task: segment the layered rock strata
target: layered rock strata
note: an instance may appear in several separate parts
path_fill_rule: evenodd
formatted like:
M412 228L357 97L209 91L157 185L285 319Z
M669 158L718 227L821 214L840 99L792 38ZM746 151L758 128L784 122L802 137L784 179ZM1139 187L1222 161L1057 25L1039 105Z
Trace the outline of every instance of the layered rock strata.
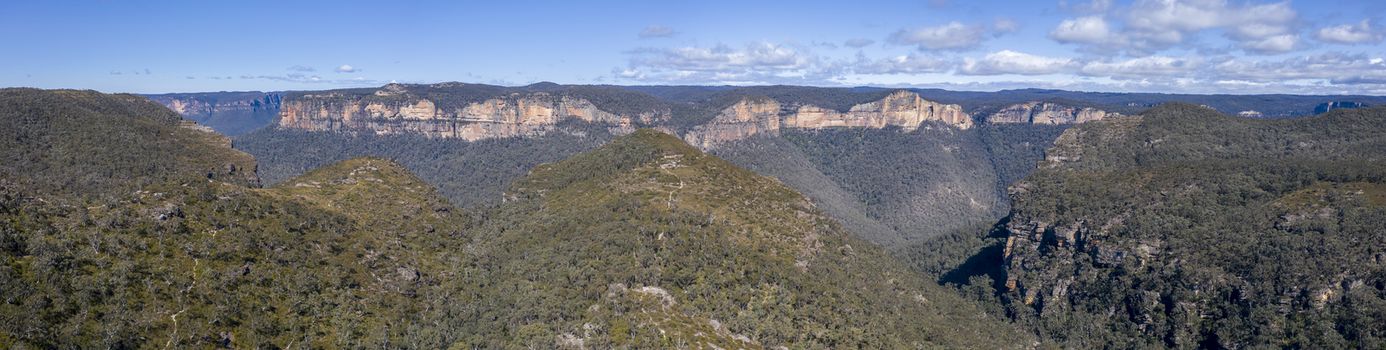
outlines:
M945 104L927 100L912 92L902 90L893 93L880 100L856 105L844 112L812 105L789 106L767 98L746 98L723 110L709 123L695 127L683 137L687 142L705 149L712 148L721 143L743 139L762 133L776 134L780 129L789 128L817 129L843 127L874 128L898 127L904 131L913 131L926 122L938 122L962 129L970 128L973 124L972 119L959 105Z

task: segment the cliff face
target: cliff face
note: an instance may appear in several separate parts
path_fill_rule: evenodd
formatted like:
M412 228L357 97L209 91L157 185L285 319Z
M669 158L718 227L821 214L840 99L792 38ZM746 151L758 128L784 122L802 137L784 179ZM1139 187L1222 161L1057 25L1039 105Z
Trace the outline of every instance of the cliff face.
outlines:
M912 92L898 91L878 101L854 105L846 113L811 105L785 106L771 99L745 99L725 109L710 122L696 127L684 136L689 143L705 149L713 148L720 143L744 139L757 134L765 133L776 134L782 128L818 129L840 127L877 128L896 126L906 131L913 131L923 123L929 121L941 122L963 129L972 127L972 119L957 105L943 104L927 100Z
M250 92L216 92L214 93L198 93L147 95L149 99L165 106L186 118L196 121L226 135L235 135L253 130L271 123L275 116L279 113L282 101L282 95L278 93Z
M1074 124L1097 120L1118 114L1092 108L1081 108L1046 102L1028 102L1009 106L987 117L986 122L996 124L1005 124L1016 123L1050 125L1063 124Z
M281 95L277 93L245 92L232 92L230 93L201 93L179 94L151 95L146 97L159 103L184 116L210 115L216 113L245 112L278 111L281 101Z
M668 119L668 111L650 111L634 115L618 115L599 109L590 101L570 96L543 92L520 93L450 106L442 105L437 101L411 93L400 85L392 84L369 95L362 96L333 92L303 95L285 103L278 122L278 127L314 131L364 131L379 134L403 134L410 133L439 138L458 138L470 141L492 138L540 135L554 129L558 123L571 119L592 123L609 124L613 132L628 133L637 124L644 124Z
M1383 110L1360 110L1289 121L1272 121L1231 117L1193 105L1161 106L1136 116L1115 117L1066 129L1034 173L1010 187L1012 210L1004 228L1002 299L1015 314L1045 319L1041 332L1064 335L1074 348L1193 347L1252 348L1270 344L1329 348L1381 343L1333 328L1361 317L1362 305L1382 305L1386 283L1386 241L1379 224L1386 214L1386 187L1376 181L1384 172L1377 149L1386 142Z

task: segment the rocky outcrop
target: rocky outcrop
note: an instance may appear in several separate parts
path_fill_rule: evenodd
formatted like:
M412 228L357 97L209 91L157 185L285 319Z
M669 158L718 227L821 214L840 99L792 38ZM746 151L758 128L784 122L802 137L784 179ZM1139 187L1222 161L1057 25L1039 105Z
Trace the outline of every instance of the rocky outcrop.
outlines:
M1041 325L1041 332L1088 335L1094 329L1113 329L1123 339L1139 339L1133 344L1107 343L1112 348L1155 347L1253 348L1301 336L1300 329L1324 329L1323 340L1307 338L1303 344L1322 344L1356 335L1333 330L1346 319L1318 315L1351 315L1369 300L1381 300L1385 267L1376 258L1384 245L1379 224L1366 223L1368 213L1382 213L1383 202L1368 199L1386 192L1366 175L1324 177L1322 169L1368 169L1377 156L1361 144L1268 152L1288 145L1354 143L1382 134L1381 116L1365 111L1269 123L1228 116L1199 106L1170 104L1132 116L1114 117L1069 128L1056 140L1034 172L1010 187L1011 213L1002 223L1006 239L1001 248L1001 301L1017 314L1059 322ZM1363 134L1322 135L1309 131L1350 125ZM1305 324L1288 327L1274 321L1259 324L1258 314L1272 320L1304 319ZM1268 191L1269 185L1286 178L1310 179ZM1255 169L1272 163L1275 175ZM1068 343L1069 347L1086 348L1098 343ZM1212 149L1236 149L1241 153L1219 153Z
M1363 108L1368 107L1368 104L1359 102L1349 101L1332 101L1319 104L1314 109L1314 114L1319 114L1326 113L1329 111L1337 109L1342 109Z
M1092 108L1081 108L1048 102L1034 101L1012 105L990 115L986 118L986 122L994 124L1038 124L1043 125L1074 124L1103 119L1116 114Z
M540 135L554 129L561 121L570 120L607 124L614 132L623 133L633 130L635 124L645 124L668 119L669 111L649 111L634 115L619 115L599 109L591 101L566 95L542 92L514 93L475 102L443 105L437 101L410 93L404 85L390 84L370 95L352 95L340 92L302 95L285 103L277 125L282 128L316 131L370 132L376 134L416 134L438 138L457 138L470 141L494 138Z
M1245 110L1237 113L1237 116L1245 118L1264 118L1264 114L1258 111L1254 110Z
M685 140L706 150L724 142L744 139L761 133L776 134L783 128L818 129L844 127L871 128L899 127L904 131L913 131L926 122L939 122L963 129L972 127L972 119L958 105L938 103L924 99L917 94L907 91L897 91L880 100L853 106L846 112L810 105L787 106L768 98L746 98L723 110L708 123L696 127L685 135Z

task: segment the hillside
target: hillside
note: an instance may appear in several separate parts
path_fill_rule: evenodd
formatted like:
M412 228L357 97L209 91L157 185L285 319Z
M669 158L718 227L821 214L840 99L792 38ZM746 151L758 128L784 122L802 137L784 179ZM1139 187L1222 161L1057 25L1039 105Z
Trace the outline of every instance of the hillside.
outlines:
M393 163L376 159L353 160L314 172L278 188L255 189L253 158L230 148L226 138L188 125L174 113L141 97L80 91L5 90L0 130L6 131L6 171L0 174L0 293L9 301L0 305L0 343L15 348L274 347L307 344L317 347L358 347L410 340L421 346L424 338L410 333L427 295L440 285L445 256L455 250L467 221L424 183Z
M632 345L639 347L691 346L705 341L724 347L854 348L943 347L1011 347L1028 343L996 334L1016 334L945 290L924 281L876 247L852 237L787 186L702 153L667 134L644 129L562 162L540 167L514 186L497 220L487 223L477 239L491 244L480 260L491 287L481 300L506 307L524 306L509 314L490 314L497 332L518 332L578 339L592 347Z
M976 130L958 130L939 124L906 133L894 130L842 129L785 132L779 137L762 137L737 142L712 150L716 154L761 173L778 178L809 196L826 211L867 240L891 248L898 248L919 243L927 238L994 222L1007 208L996 190L997 179L989 155Z
M992 222L1007 210L997 167L1013 179L1028 173L1035 156L1057 133L1024 133L1027 128L1060 130L1070 123L1099 119L1106 113L1049 103L1021 105L992 124L987 117L966 115L959 106L935 103L909 91L789 87L711 89L688 102L615 87L542 84L519 87L447 83L427 85L393 84L377 89L355 89L291 93L284 100L285 111L275 126L237 137L237 148L256 155L263 165L259 173L270 184L332 162L356 156L378 156L397 160L434 185L455 204L469 209L499 204L501 191L532 166L583 151L645 125L676 134L699 148L728 157L732 162L778 178L822 204L825 212L850 225L859 236L894 249L913 244L927 238ZM649 90L655 93L679 90L671 88ZM1010 135L1039 135L1013 139ZM991 132L1002 129L1022 132Z
M718 346L724 348L1012 348L1033 346L1029 337L946 289L924 280L872 244L854 238L789 187L701 152L673 136L642 129L592 151L538 167L511 188L503 205L471 214L453 208L432 187L395 162L373 157L340 161L263 189L235 178L177 175L189 166L176 156L139 177L88 185L103 197L29 184L26 176L0 176L0 296L0 343L23 348L290 348L303 345L330 348L630 348ZM49 100L40 109L115 111L84 115L96 122L71 125L69 132L98 133L115 121L154 128L178 122L171 114L125 115L123 97L83 92L88 98ZM220 154L234 150L197 138L129 138L129 149L163 151L149 142ZM21 113L25 120L53 121L70 113ZM74 155L55 152L48 164L70 164ZM160 154L140 153L130 157L151 160Z
M522 177L533 167L546 162L555 162L577 153L595 148L615 137L603 128L575 123L565 123L558 126L562 131L536 137L491 139L472 142L452 139L432 139L417 135L383 135L310 132L267 128L240 136L235 139L236 148L254 155L260 163L258 174L266 184L277 184L316 168L356 157L381 157L397 161L435 187L455 205L465 208L476 208L500 205L504 191L512 182Z
M92 91L23 89L0 89L0 176L25 186L52 192L92 196L122 193L175 178L208 178L240 184L256 184L254 159L247 154L230 149L228 139L180 118L178 114L139 96L102 94Z
M1386 303L1386 239L1381 228L1386 221L1386 109L1339 110L1319 117L1291 120L1255 120L1229 117L1202 107L1176 104L1158 107L1140 115L1081 125L1063 133L1036 172L1010 188L1015 205L1001 230L1006 239L995 251L1005 263L1000 293L1002 305L1044 337L1075 347L1272 347L1377 348L1383 346Z

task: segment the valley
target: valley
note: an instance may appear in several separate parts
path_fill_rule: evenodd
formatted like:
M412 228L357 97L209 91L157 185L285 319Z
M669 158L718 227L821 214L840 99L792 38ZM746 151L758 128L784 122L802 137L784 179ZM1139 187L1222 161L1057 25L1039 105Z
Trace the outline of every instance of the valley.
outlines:
M767 88L762 96L730 91L692 104L623 89L545 85L492 91L467 84L389 85L379 89L286 94L274 124L229 139L143 97L68 90L4 89L5 150L3 182L5 315L36 314L41 318L9 323L0 340L39 347L168 345L252 347L301 342L317 346L494 347L988 348L1075 347L1235 347L1245 344L1378 344L1381 299L1381 188L1386 119L1381 108L1338 109L1320 116L1275 120L1227 116L1205 106L1174 103L1131 114L1056 102L1024 102L979 115L905 91L831 92L815 88ZM1352 334L1322 327L1329 324L1354 324Z
M0 1L0 68L0 350L134 349L765 350L938 349L1386 349L1386 7L1382 1L1230 0L868 0L848 2L642 1L121 1Z

